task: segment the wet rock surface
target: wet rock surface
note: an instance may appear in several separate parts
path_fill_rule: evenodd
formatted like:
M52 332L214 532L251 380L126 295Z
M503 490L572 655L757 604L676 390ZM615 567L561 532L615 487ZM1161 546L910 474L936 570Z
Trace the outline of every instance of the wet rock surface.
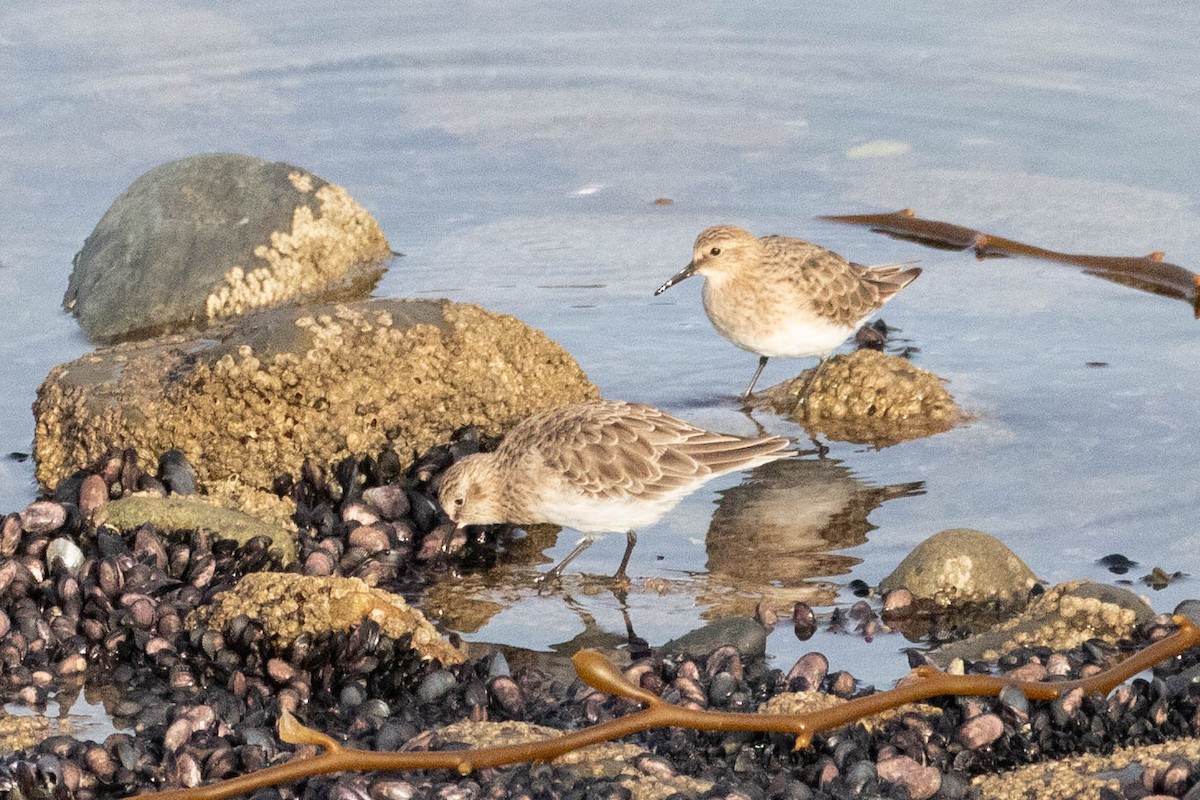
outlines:
M1144 600L1125 589L1083 581L1075 581L1052 587L1039 597L1022 613L988 630L943 646L929 654L935 662L944 665L956 658L994 660L1016 648L1036 646L1067 650L1093 640L1115 643L1130 639L1136 626L1152 618L1153 612Z
M932 535L917 546L880 584L880 589L886 592L902 588L908 590L915 598L931 600L940 605L968 602L1023 603L1030 590L1037 582L1036 576L1008 547L989 534L969 529L949 529Z
M365 297L380 277L392 250L375 220L342 189L298 167L237 154L203 154L160 165L139 178L110 207L76 256L63 306L76 315L88 336L96 341L141 338L300 299Z
M598 395L595 389L565 350L519 320L473 306L437 300L373 300L356 304L274 309L239 320L201 340L173 337L106 348L52 369L35 402L37 478L49 487L100 457L115 440L134 450L146 470L166 451L178 450L195 466L195 485L205 492L229 480L248 490L267 490L280 472L298 473L308 459L320 465L390 444L405 463L463 426L476 426L492 436L533 412Z
M943 380L933 373L920 369L904 358L869 349L859 349L852 353L833 357L813 383L805 404L799 401L815 367L794 378L769 388L762 393L762 400L773 412L793 418L811 432L836 440L883 447L949 430L967 418L946 389Z

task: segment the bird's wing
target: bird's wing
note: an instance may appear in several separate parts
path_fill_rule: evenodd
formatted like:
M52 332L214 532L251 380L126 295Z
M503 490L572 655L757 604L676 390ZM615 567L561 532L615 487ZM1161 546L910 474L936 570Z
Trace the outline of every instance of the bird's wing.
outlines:
M805 293L822 313L837 322L852 327L880 308L889 299L921 273L919 268L903 270L904 264L867 267L849 262L837 253L801 240L784 240L779 236L778 246L786 245L788 258L794 265L790 272L791 278L802 285Z
M599 499L657 499L722 473L770 460L789 443L780 437L748 439L704 430L651 407L633 404L603 402L581 404L579 413L561 414L539 429L539 440L531 448L551 471L562 476L564 483L582 494Z

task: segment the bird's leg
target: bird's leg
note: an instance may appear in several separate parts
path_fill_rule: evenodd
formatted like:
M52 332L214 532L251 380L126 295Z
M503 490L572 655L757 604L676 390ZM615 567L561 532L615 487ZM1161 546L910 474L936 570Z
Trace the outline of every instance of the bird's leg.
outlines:
M626 568L637 540L637 533L630 529L627 533L627 544L620 565L613 578L617 581L628 583L629 581L626 571Z
M593 543L593 539L589 536L584 536L569 554L550 570L539 577L536 582L540 584L560 577L565 567Z
M758 366L753 376L742 397L742 401L747 401L751 398L752 391L764 368L768 360L768 356L760 356Z
M798 404L804 406L807 413L807 399L815 383L823 371L829 359L828 355L821 357L819 363L810 376L798 400Z

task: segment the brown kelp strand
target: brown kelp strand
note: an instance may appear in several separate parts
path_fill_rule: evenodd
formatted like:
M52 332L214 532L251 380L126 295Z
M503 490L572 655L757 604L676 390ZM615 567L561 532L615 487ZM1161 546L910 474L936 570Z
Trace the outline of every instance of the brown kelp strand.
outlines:
M1104 696L1137 673L1200 644L1200 629L1183 615L1173 619L1179 630L1109 668L1082 678L1051 683L1021 681L988 675L949 675L928 667L920 667L894 689L863 695L828 708L797 714L755 714L673 705L640 685L635 685L597 651L583 650L573 658L578 677L593 690L639 705L643 708L555 738L481 749L410 753L381 753L344 748L327 735L301 725L289 714L280 719L280 737L291 744L318 747L324 751L321 755L295 760L214 786L167 791L152 795L164 800L218 800L304 777L354 770L450 769L466 775L474 771L521 762L547 762L586 746L656 728L685 728L704 731L749 731L793 735L797 751L812 744L813 736L917 701L938 697L997 696L1009 717L1028 718L1030 700L1063 701L1059 713L1068 717L1090 695ZM990 716L976 715L958 731L958 738L970 745L994 744L1004 733L1004 720L998 713ZM722 665L732 663L737 654L721 653ZM1071 709L1062 708L1071 696ZM932 724L923 732L932 735Z
M891 213L855 215L826 215L817 218L829 221L868 226L874 231L939 249L960 250L973 249L978 258L1005 256L1022 256L1079 266L1086 273L1143 291L1184 301L1191 307L1195 316L1200 319L1200 276L1184 267L1164 261L1164 254L1158 251L1145 256L1104 256L1060 252L997 236L948 222L918 218L910 208Z

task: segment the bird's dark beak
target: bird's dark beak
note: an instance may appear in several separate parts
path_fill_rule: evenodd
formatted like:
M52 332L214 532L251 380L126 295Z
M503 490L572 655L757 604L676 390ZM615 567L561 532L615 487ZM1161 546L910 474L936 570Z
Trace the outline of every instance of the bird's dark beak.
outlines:
M669 279L653 293L657 296L678 283L694 275L696 270L694 262L693 261Z

